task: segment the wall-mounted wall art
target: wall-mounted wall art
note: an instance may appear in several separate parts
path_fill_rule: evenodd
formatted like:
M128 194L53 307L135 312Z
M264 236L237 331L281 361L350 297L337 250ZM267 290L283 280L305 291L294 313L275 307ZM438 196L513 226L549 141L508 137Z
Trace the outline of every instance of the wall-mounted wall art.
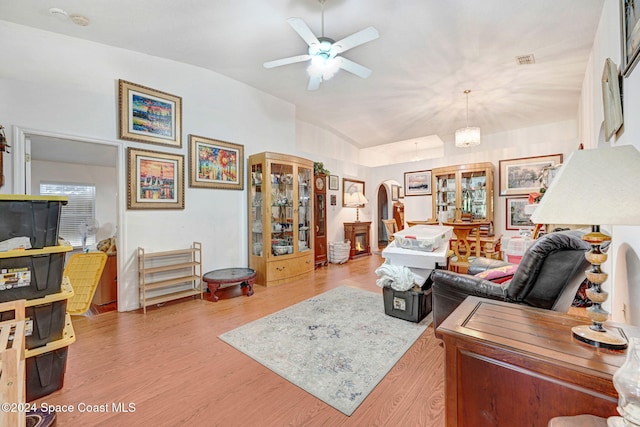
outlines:
M127 197L128 209L184 209L184 156L159 152L137 149L129 147L127 151L128 157L128 192Z
M391 188L391 200L393 201L397 201L399 198L399 186L397 185L393 185L392 183Z
M432 195L431 182L431 170L422 170L424 171L404 172L404 182L405 196Z
M127 140L166 145L178 148L182 147L181 133L182 129L182 97L173 95L119 79L119 138Z
M339 176L337 175L329 175L329 190L339 190Z
M622 61L621 71L624 77L629 77L635 66L640 58L640 25L638 24L640 16L640 4L636 5L637 0L620 0L621 17Z
M604 116L604 123L605 137L608 142L611 137L623 124L622 103L620 92L620 81L617 66L610 58L606 58L602 78L602 89Z
M541 186L540 179L545 169L562 163L562 154L555 154L546 156L532 157L504 160L499 161L499 196L526 195L530 193L539 191Z
M354 193L359 192L366 197L365 190L365 185L364 181L355 180L343 178L342 183L343 187L343 191L342 206L345 207L354 207L352 206L347 206L345 203L346 198L346 194ZM359 206L364 208L364 205Z
M221 189L244 190L244 149L243 145L226 142L193 135L189 135L189 187Z
M530 215L525 213L525 206L529 205L527 197L506 197L506 212L507 218L506 225L506 229L513 230L519 230L526 229L533 230L535 224L531 222Z
M337 196L335 195L330 195L330 205L335 206L337 205Z

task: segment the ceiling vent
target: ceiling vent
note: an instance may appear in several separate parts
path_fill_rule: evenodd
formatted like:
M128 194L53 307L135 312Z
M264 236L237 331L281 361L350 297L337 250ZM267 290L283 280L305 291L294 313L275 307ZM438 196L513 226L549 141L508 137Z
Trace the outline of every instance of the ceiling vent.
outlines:
M519 65L528 65L533 64L535 63L535 59L533 54L529 54L529 55L516 56L516 60Z

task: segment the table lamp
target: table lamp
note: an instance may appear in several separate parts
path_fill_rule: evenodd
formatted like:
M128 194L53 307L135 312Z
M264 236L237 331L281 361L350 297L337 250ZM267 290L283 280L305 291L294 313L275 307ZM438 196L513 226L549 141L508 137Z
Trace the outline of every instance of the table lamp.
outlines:
M359 208L364 207L369 202L361 191L354 191L345 193L345 198L344 205L350 207L356 207L356 222L359 222Z
M581 238L591 245L592 249L585 255L592 268L585 272L591 285L586 294L593 304L586 311L593 324L573 327L572 332L576 339L596 347L620 350L627 348L627 339L617 328L606 329L603 325L610 315L601 305L608 299L608 293L602 289L602 283L606 281L608 275L601 270L601 264L607 260L607 254L602 252L601 246L612 238L600 231L600 225L640 225L640 192L637 187L640 182L640 153L632 144L613 148L605 148L586 150L579 150L573 153L554 178L531 217L532 222L539 224L591 224L592 231Z

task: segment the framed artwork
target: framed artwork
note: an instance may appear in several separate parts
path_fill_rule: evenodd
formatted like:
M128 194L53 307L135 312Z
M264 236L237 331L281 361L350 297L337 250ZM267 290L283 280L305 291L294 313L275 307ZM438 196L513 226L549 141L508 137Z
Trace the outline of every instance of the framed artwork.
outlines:
M623 124L622 103L620 93L620 85L618 72L616 64L609 58L606 58L602 78L602 93L603 99L604 121L605 139L608 141L614 133L618 131Z
M525 213L525 206L529 205L528 197L506 197L506 212L507 218L506 225L506 229L513 230L518 230L527 229L534 230L535 224L531 222L530 215Z
M336 175L329 175L329 190L339 190L339 177Z
M399 186L397 185L391 185L391 197L392 201L397 201L399 198Z
M621 14L621 29L622 61L621 71L624 77L629 77L635 66L640 58L640 19L640 4L636 5L637 0L621 0L620 6Z
M406 172L404 174L404 186L405 196L413 196L430 195L432 194L431 183L431 170L422 170L424 171Z
M532 192L539 192L541 185L540 180L545 169L562 163L562 154L556 154L552 155L504 160L499 160L499 196L527 195Z
M346 198L346 194L360 192L365 196L365 185L364 181L355 180L343 178L342 182L343 188L342 207L354 207L352 206L347 206L345 203ZM358 207L364 207L364 203L363 205Z
M399 189L399 198L402 199L405 197L404 191L404 187L400 186Z
M176 96L119 79L119 138L127 140L165 145L178 148L182 147L181 135L182 115L182 97Z
M211 139L194 135L189 135L189 187L238 190L244 190L244 149L243 145Z
M159 152L137 149L129 147L127 150L128 162L127 174L128 178L128 192L127 197L128 209L184 209L184 156Z
M335 195L330 195L330 203L332 206L336 206L337 204L337 196Z

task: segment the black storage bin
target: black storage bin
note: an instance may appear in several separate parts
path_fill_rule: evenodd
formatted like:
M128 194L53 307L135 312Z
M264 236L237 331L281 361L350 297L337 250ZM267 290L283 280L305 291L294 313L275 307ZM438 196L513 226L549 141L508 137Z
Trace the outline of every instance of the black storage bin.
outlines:
M14 195L0 195L0 202L0 238L0 242L16 237L29 237L33 249L38 249L48 246L58 246L59 228L62 206L68 203L68 198L60 196L36 196Z
M383 293L385 312L388 315L413 322L419 322L423 319L431 312L432 308L431 288L429 283L429 286L423 286L421 291L407 290L409 291L397 291L389 287L383 287Z
M26 301L25 309L25 349L32 349L46 345L47 343L59 340L63 338L63 332L65 325L65 319L68 299L73 296L73 291L67 279L62 283L62 290L60 293L49 295L45 297ZM0 312L0 321L4 321L14 319L15 315L14 311Z
M0 303L19 299L34 299L60 292L64 268L65 253L72 250L72 246L53 246L47 248L31 250L19 250L0 252Z
M38 399L62 388L63 386L68 350L67 346L35 356L26 358L26 401L29 402Z

